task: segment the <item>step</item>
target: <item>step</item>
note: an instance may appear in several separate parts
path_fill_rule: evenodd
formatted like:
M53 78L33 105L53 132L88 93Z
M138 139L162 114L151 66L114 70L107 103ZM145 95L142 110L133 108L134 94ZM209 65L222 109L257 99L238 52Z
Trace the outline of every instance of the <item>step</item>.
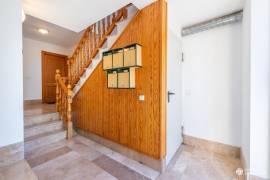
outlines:
M57 112L53 112L55 113L38 114L40 115L25 116L24 119L24 126L26 127L39 124L48 122L57 120L61 119L59 117L59 113Z
M61 129L61 130L52 131L44 133L26 138L25 139L24 147L26 152L32 151L34 149L39 148L43 146L50 145L48 144L54 143L58 141L62 140L66 138L66 130Z
M24 137L27 138L33 136L34 136L45 133L52 131L61 130L63 127L63 122L61 120L58 120L54 121L45 122L35 125L27 126L24 130Z

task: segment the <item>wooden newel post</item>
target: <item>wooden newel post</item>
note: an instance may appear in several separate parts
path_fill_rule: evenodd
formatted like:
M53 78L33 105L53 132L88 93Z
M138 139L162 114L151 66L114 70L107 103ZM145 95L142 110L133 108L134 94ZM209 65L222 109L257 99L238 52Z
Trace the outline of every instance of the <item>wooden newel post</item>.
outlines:
M60 97L60 90L58 80L61 76L60 74L60 70L58 69L57 68L55 76L56 86L56 109L58 113L60 109L59 110L60 103L59 105Z
M71 89L71 85L69 84L68 83L67 90L68 88L67 97L67 139L70 140L72 138L73 134L73 130L72 115L72 93L73 93Z

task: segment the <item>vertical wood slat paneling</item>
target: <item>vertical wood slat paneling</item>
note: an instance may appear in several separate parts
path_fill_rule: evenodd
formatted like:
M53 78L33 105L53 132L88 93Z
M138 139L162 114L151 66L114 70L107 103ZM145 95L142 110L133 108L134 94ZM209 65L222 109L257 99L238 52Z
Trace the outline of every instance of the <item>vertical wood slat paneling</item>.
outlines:
M164 115L161 110L162 102L161 96L163 96L164 91L162 83L162 77L161 72L165 69L163 61L166 60L164 54L162 53L165 39L160 39L163 32L161 7L162 0L160 0L143 9L131 22L113 46L113 48L119 48L134 43L138 43L142 45L142 68L136 69L136 89L108 89L106 73L102 68L101 62L75 97L73 102L74 108L74 123L77 128L96 134L158 159L162 158L165 145L164 138L164 127L161 122ZM138 96L143 94L145 95L145 101L142 102L138 100Z

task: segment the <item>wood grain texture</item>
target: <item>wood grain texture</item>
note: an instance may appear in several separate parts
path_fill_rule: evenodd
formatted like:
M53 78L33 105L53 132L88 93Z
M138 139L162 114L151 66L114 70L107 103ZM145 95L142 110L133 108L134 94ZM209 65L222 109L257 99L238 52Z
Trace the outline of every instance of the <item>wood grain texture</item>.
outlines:
M166 140L164 125L165 117L164 110L160 110L164 107L164 98L166 101L166 94L163 86L167 75L163 72L166 67L161 67L166 65L166 58L164 54L164 44L166 40L163 28L167 28L166 25L162 25L165 21L163 9L163 0L160 0L142 9L139 13L131 22L113 46L113 48L120 48L134 43L138 43L142 45L142 68L136 69L136 89L108 89L107 86L106 72L102 70L102 64L101 62L75 97L73 103L74 127L90 132L126 146L140 152L157 159L164 157ZM138 101L138 95L145 95L145 101Z
M161 152L160 156L164 158L165 158L166 154L166 132L167 126L166 128L167 122L166 124L167 110L167 4L164 0L160 0L159 6L160 5L161 20L160 24L161 28L161 40L160 38L161 49L160 54L161 58L160 75L161 73L160 86L160 96L161 100L160 103L161 109L160 107L161 114L160 112L161 127L161 131L160 135L161 141L160 146Z
M55 73L56 69L60 69L63 76L66 76L67 74L67 61L68 57L65 55L58 54L44 51L41 52L42 62L42 102L45 103L53 103L55 102L56 94L55 95L56 90L55 77Z

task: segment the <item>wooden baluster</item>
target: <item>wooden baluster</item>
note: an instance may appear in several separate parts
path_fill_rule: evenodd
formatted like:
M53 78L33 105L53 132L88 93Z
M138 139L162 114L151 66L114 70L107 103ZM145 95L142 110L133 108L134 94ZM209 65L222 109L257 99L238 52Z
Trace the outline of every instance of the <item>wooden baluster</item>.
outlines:
M59 105L60 96L59 87L60 89L58 80L60 77L60 70L58 69L57 68L55 76L56 86L56 109L58 113L59 111L59 106L60 104Z
M86 60L85 55L85 36L82 42L82 66L81 71L85 70L84 69L85 61Z
M92 58L93 46L93 33L92 32L93 28L91 28L89 34L90 32L89 36L90 34L90 58Z
M69 85L71 82L71 59L67 60L68 74L68 80L67 78Z
M72 137L73 131L72 114L72 93L71 86L70 83L67 87L68 90L67 95L67 138L69 141Z
M79 77L81 73L83 68L83 44L81 44L80 47L80 64Z
M102 35L102 39L103 39L106 33L105 23L105 19L102 19L102 30L103 28L102 33L103 31Z
M77 57L76 70L76 80L78 78L79 70L79 61L80 63L79 58L79 51L77 51Z
M110 19L111 19L109 15L107 18L107 32L109 30L110 26Z
M123 8L122 11L123 15L123 19L126 19L128 17L128 13L127 8Z
M77 49L76 56L76 78L77 80L79 66L79 53Z
M83 71L85 62L86 57L85 59L85 36L82 42L82 67L81 71Z
M115 13L115 11L112 15L112 23L115 22L115 15L116 17Z
M86 40L86 44L85 46L86 48L85 47L86 55L85 67L89 59L89 30L87 29Z
M84 42L84 57L83 70L86 68L87 56L87 34L86 34Z
M93 37L94 35L93 39L94 37L93 41L94 39L93 46L93 52L96 48L96 39L97 41L96 34L96 24L94 24L94 28L93 35L94 33Z
M72 80L73 78L73 83L74 85L74 81L76 74L76 55L73 60L73 64L72 65L73 69L73 73Z
M99 21L98 24L98 44L100 44L101 40L101 21Z
M73 56L71 63L71 83L73 86L74 74L74 58Z
M81 55L80 53L81 56L80 67L80 74L81 74L83 67L84 55L83 44L83 40L82 40L81 44L80 48L81 46L80 51Z
M65 124L67 125L67 97L66 92L63 99L63 104L64 108L63 106L64 112L63 110Z
M80 58L79 49L78 52L77 59L78 57L77 62L77 71L76 80L79 76L79 70L80 62Z
M62 108L61 106L62 114L62 119L65 123L64 110L65 112L64 108L65 94L64 90L62 88Z
M78 54L78 76L79 78L81 64L81 45L79 45Z
M75 68L74 68L76 63L74 62L76 62L76 58L75 54L74 54L72 62L72 84L73 84L75 73Z
M60 86L59 91L59 112L60 118L62 121L62 89Z
M65 93L63 89L62 90L62 94L61 92L62 95L62 99L61 97L62 101L61 109L62 113L61 111L62 115L62 120L65 121L64 112L64 107Z
M73 58L74 57L70 58L69 65L70 63L69 67L70 65L70 80L69 80L72 85L72 77L73 71L72 66Z
M88 29L87 36L87 52L88 56L87 61L89 60L90 56L90 29Z
M76 79L77 73L77 61L78 63L77 56L77 51L75 54L74 70L74 79Z
M78 48L78 63L77 74L77 78L79 78L80 68L80 60L81 62L80 50Z
M88 33L87 31L85 42L85 60L84 67L85 69L88 61L88 55L89 57L88 52L88 45L89 47L88 42Z

